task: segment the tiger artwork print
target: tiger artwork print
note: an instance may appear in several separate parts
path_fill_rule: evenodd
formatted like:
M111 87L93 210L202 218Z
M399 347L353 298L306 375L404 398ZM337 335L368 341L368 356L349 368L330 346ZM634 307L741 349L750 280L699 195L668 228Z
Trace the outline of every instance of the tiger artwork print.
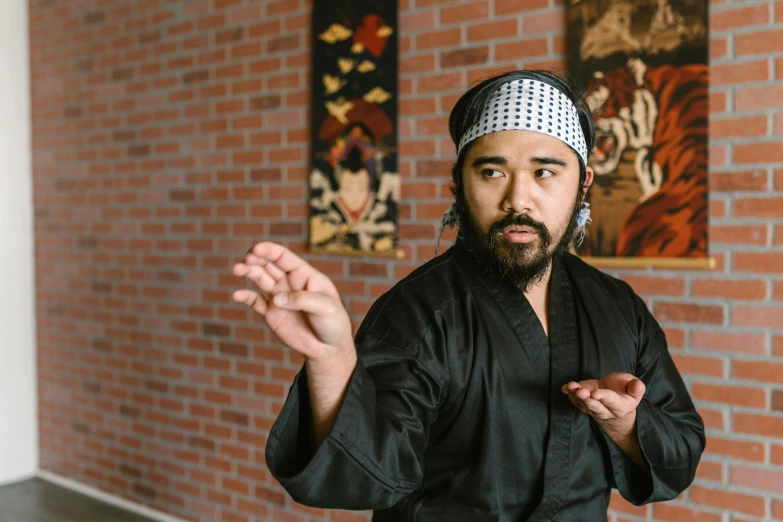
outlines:
M638 205L626 217L616 244L615 256L664 257L702 257L707 255L708 169L708 66L701 64L648 67L639 59L631 59L628 64L605 73L596 73L586 99L594 113L597 137L592 163L596 175L607 175L615 171L625 149L637 149L635 168L643 194Z

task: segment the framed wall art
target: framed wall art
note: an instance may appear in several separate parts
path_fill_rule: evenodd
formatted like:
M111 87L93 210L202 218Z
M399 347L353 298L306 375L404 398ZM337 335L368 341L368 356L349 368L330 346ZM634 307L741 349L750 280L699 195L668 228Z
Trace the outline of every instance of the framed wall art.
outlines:
M591 263L603 266L713 267L708 250L708 0L571 0L568 10L568 61L570 73L588 87L587 100L594 117L597 139L590 163L596 174L589 194L593 219L578 253Z
M397 80L398 74L397 1L354 2L346 0L315 1L313 6L312 61L311 150L309 248L311 252L399 257L401 252L398 248L398 208L400 197L400 180L397 157Z

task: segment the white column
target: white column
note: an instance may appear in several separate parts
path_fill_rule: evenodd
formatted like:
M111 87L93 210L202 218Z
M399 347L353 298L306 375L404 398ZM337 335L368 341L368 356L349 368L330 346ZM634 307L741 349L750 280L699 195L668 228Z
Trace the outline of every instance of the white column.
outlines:
M30 97L28 34L28 8L26 0L0 0L0 164L0 301L0 484L21 480L36 475L38 466L34 260L31 148Z

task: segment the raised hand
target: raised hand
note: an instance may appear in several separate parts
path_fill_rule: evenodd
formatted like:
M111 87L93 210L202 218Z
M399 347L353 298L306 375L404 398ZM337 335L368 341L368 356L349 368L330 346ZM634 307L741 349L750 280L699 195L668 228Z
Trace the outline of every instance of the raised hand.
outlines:
M582 412L591 416L600 424L607 423L611 424L619 421L630 420L631 416L635 419L636 408L644 395L646 388L643 382L632 375L627 373L610 373L598 380L592 379L578 382L572 381L562 386L561 391L567 395L572 404Z
M272 331L289 347L301 353L310 360L321 360L344 350L353 351L354 347L350 319L331 280L282 245L270 242L262 242L255 245L248 253L244 261L234 265L232 274L252 280L261 292L245 289L236 291L231 295L234 301L248 305L262 316Z

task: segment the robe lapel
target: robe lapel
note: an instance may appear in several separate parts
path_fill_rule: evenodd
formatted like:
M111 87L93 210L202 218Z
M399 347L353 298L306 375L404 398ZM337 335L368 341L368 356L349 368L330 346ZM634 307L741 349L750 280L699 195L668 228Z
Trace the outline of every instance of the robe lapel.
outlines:
M550 385L550 431L544 465L544 475L543 496L540 504L528 519L542 521L554 519L568 492L569 478L572 424L578 412L560 390L562 385L578 378L578 345L576 315L571 282L561 259L555 263L552 276L549 307L550 319L549 337L551 378Z
M549 363L550 359L548 341L542 326L532 307L524 296L509 284L495 281L482 271L470 254L460 247L455 247L455 255L459 256L461 263L472 272L482 287L494 298L516 337L528 362L528 367L533 373L538 382L548 382L550 374Z

